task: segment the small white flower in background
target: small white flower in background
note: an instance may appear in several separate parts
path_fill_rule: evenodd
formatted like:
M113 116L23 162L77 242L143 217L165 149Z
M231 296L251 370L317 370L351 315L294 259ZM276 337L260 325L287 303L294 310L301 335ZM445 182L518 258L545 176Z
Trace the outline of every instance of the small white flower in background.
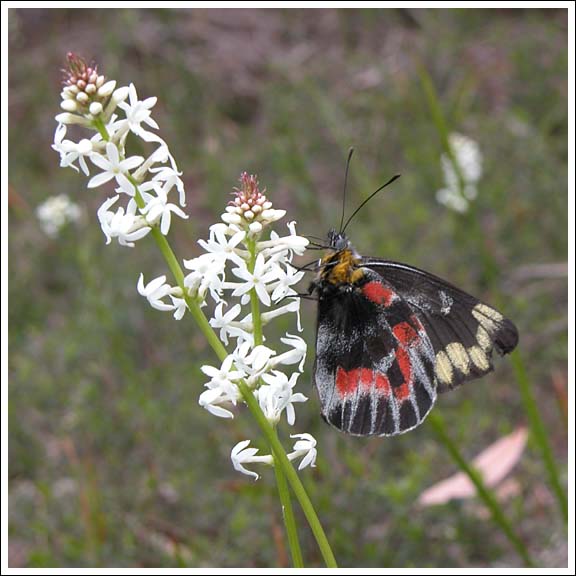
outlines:
M60 231L66 224L77 222L82 218L82 212L79 206L70 200L68 196L64 194L59 195L50 197L36 208L36 215L44 232L51 237L56 237Z
M466 136L456 133L449 135L449 144L454 158L458 166L462 180L461 184L452 158L444 153L441 158L445 186L435 194L438 202L459 213L465 213L468 209L470 204L477 196L477 184L482 175L483 158L478 143Z
M179 207L169 201L168 194L172 188L177 187L180 203L184 206L185 196L184 186L174 160L165 142L157 135L143 128L143 125L158 130L158 125L151 115L151 111L157 99L152 97L139 101L135 86L116 88L116 81L107 81L103 75L99 74L95 65L88 65L84 60L73 53L68 53L62 95L62 107L65 112L57 116L58 126L55 133L53 148L60 154L61 166L81 170L86 176L90 175L86 157L99 171L88 180L87 188L96 188L112 180L117 184L116 193L120 195L105 201L97 213L108 244L116 237L121 245L133 246L135 241L147 235L153 227L159 227L163 234L168 234L173 213L182 218L188 217ZM141 156L129 156L126 152L126 138L131 131L148 145L152 144L157 147L145 158ZM93 129L96 133L91 139L83 138L78 143L66 138L67 124L76 124ZM179 300L175 305L175 317L180 317L186 307ZM126 199L127 205L121 206L115 205L119 197L125 194L131 198ZM168 162L170 166L158 166ZM116 211L110 210L114 204Z
M256 480L260 477L258 474L245 468L243 464L257 463L271 465L273 465L273 458L271 455L257 456L258 449L254 448L248 448L251 440L244 440L235 445L231 452L231 458L234 468L241 473L251 476Z
M291 460L302 458L302 459L297 469L301 470L307 466L314 467L317 455L316 444L314 437L307 433L299 434L291 435L291 438L301 438L293 445L293 452L288 454L288 458Z

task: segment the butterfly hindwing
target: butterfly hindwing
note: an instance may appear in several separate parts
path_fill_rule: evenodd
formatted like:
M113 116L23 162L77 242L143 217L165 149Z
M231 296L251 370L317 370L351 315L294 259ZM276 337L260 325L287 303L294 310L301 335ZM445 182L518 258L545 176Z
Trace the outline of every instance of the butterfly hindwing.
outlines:
M423 325L410 306L393 287L373 271L365 270L362 286L349 290L327 287L319 300L315 372L315 383L318 390L324 419L345 432L358 435L394 435L410 430L422 422L436 400L435 367L435 351Z
M435 355L435 375L439 392L443 392L472 379L478 378L493 370L492 357L494 349L501 355L508 353L515 348L518 342L518 332L513 323L493 308L434 275L401 263L365 258L361 265L378 274L381 279L400 295L420 321L433 347Z

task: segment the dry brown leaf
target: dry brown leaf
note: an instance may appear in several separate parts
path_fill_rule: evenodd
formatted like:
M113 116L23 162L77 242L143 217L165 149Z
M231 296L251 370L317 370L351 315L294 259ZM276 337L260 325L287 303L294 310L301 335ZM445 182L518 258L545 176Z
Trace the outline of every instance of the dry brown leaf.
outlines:
M525 448L528 432L525 427L520 427L510 434L498 440L479 454L472 463L481 475L487 487L494 487L502 481L518 462ZM476 493L475 487L467 476L462 471L425 490L418 499L418 504L422 506L429 506L443 504L455 499L464 499L474 497Z

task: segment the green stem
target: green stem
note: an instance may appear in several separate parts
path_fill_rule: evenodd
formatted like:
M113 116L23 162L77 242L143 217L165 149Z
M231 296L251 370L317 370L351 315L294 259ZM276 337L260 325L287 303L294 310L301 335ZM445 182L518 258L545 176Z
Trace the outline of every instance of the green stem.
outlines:
M532 390L531 382L529 378L522 358L519 351L517 350L511 354L511 359L516 377L519 385L524 406L526 412L530 423L530 427L535 441L540 452L548 475L549 481L558 502L564 521L568 522L568 502L566 494L562 486L555 460L544 423L540 415L537 403Z
M92 122L92 123L94 127L100 134L105 141L108 142L110 138L105 125L102 119L98 118L95 118Z
M239 381L238 385L243 398L264 434L272 449L275 461L282 469L302 509L316 540L327 567L336 568L337 564L329 543L313 506L299 477L288 458L284 449L276 434L275 430L266 418L252 392L245 382Z
M299 541L291 499L290 493L284 473L278 463L276 457L274 467L278 490L282 508L282 513L291 554L294 567L304 567L303 559ZM253 332L254 341L255 345L260 345L263 341L262 323L258 296L254 288L250 292ZM248 240L247 243L250 254L250 259L248 265L250 272L254 272L256 260L256 240Z
M292 563L295 568L304 568L303 558L300 546L290 493L286 478L281 468L275 461L274 467L280 500L281 501L283 517L292 558Z
M458 449L456 445L448 435L442 418L438 414L432 413L428 417L428 421L433 428L439 440L448 451L453 459L460 468L470 479L476 488L478 496L479 496L491 513L493 520L505 534L518 553L522 558L526 567L533 567L534 564L523 542L515 532L494 494L485 484L480 473L474 467L468 463Z
M262 322L260 312L258 295L253 287L250 292L251 309L252 315L253 333L255 346L263 343ZM256 260L256 240L247 240L247 244L250 254L250 260L247 266L252 274L254 272Z

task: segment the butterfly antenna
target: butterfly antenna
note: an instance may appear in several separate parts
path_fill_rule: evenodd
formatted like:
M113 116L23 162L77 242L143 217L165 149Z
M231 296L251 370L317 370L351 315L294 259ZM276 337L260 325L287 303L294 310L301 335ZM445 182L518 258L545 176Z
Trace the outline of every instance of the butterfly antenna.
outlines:
M343 193L342 206L340 227L339 228L342 233L342 227L344 222L346 201L346 197L347 183L350 164L354 151L354 147L350 147L348 154L346 165L344 185Z
M378 193L386 187L391 184L400 177L400 174L397 174L381 186L362 202L349 218L343 228L341 226L341 234L343 234L351 221L358 212Z

